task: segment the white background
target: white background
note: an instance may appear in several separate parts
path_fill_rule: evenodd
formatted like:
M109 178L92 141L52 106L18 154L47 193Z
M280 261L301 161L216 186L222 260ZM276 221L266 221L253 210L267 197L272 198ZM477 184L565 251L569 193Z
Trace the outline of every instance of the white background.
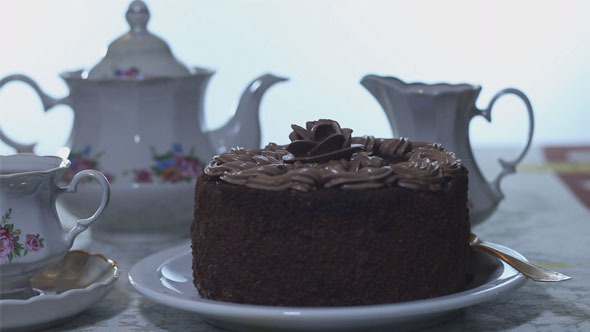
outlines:
M358 82L367 72L395 76L407 81L440 82L466 82L483 85L478 104L482 109L497 90L510 86L523 90L531 98L536 118L534 144L590 144L590 1L569 2L505 1L483 2L464 1L412 2L408 1L244 0L187 1L147 0L152 17L147 28L168 41L175 55L186 64L216 68L217 72L210 84L206 100L206 117L209 128L221 126L230 116L242 90L250 80L262 73L269 72L290 77L291 81L270 88L260 108L264 142L286 143L291 123L304 124L308 119L333 118L359 135L369 134L389 138L392 134L383 111L373 98ZM129 1L89 0L16 1L0 0L0 76L16 73L25 73L35 79L46 92L56 98L67 95L66 86L57 75L63 71L91 67L98 62L109 43L128 29L124 17ZM73 117L72 111L62 105L45 114L35 93L23 84L13 83L0 90L0 126L7 135L24 143L39 142L37 153L52 154L67 141ZM527 131L524 106L515 97L506 97L496 104L491 125L482 119L474 119L469 130L475 147L490 145L522 145ZM12 153L7 146L0 144L0 154Z

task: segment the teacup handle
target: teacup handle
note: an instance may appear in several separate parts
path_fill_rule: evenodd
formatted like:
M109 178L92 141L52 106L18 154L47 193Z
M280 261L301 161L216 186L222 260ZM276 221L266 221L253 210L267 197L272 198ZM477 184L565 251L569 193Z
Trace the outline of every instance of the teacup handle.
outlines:
M522 160L528 151L530 147L533 135L534 127L534 118L532 106L527 96L520 90L513 88L506 88L496 93L490 101L487 108L483 110L476 110L475 115L481 115L489 122L491 122L491 111L496 101L501 97L508 94L512 94L520 98L524 103L526 107L529 119L529 128L527 141L524 148L514 160L508 161L500 158L498 161L502 168L501 172L498 175L490 184L495 189L497 193L501 195L500 187L500 183L504 176L515 173L516 171L516 167Z
M53 98L43 92L37 83L27 76L19 74L10 75L0 80L0 89L6 84L12 81L20 81L30 86L37 93L41 100L44 110L47 111L54 106L60 104L64 104L72 107L71 101L69 96L59 99ZM21 144L9 138L0 130L0 139L8 145L15 149L18 153L25 152L33 152L33 149L36 144Z
M91 217L84 219L80 219L76 221L76 226L66 233L65 238L66 244L71 247L76 236L85 230L101 215L109 201L110 197L110 186L108 181L103 174L95 170L82 170L74 176L70 184L65 187L60 187L60 194L67 193L76 193L78 184L83 179L89 177L98 181L102 188L102 198L99 206Z

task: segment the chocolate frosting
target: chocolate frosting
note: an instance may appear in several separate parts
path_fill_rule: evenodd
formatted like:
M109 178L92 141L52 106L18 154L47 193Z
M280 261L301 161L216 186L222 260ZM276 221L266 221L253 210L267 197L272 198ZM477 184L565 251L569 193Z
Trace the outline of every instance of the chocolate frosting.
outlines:
M237 148L215 157L205 169L205 174L228 183L266 190L284 190L291 189L305 192L325 188L359 189L380 188L396 185L414 190L444 190L451 175L463 169L460 161L454 153L448 152L439 144L420 142L411 142L405 138L395 139L381 139L370 136L358 137L351 137L352 130L347 128L341 129L337 122L330 120L307 121L306 129L292 124L293 131L289 136L292 142L288 145L270 144L263 149L247 149Z

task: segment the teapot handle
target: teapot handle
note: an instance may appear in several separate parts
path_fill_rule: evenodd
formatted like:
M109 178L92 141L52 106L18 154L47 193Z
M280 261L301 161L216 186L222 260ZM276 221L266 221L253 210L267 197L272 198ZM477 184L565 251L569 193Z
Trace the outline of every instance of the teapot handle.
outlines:
M524 148L514 160L508 161L500 158L498 161L503 169L501 171L497 176L490 184L496 192L501 195L500 187L500 183L505 175L516 173L516 167L522 160L528 151L530 147L533 135L534 127L534 118L532 106L527 96L520 90L513 88L505 88L496 93L490 101L487 107L483 110L479 110L475 109L475 115L483 116L488 122L491 122L491 111L496 101L501 97L508 94L512 94L520 98L524 103L527 110L529 121L529 128L527 141Z
M27 84L37 93L40 98L43 105L44 110L47 111L54 106L60 104L64 104L72 107L71 101L69 96L59 99L52 98L41 90L37 83L27 76L19 74L10 75L0 80L0 89L6 84L12 81L20 81ZM9 138L0 130L0 140L4 142L8 145L15 149L18 153L25 152L33 152L33 149L36 143L32 144L21 144Z
M76 236L88 228L103 212L110 199L110 186L108 181L103 174L95 170L82 170L74 176L71 182L68 186L59 188L59 194L68 193L76 193L78 184L81 180L88 177L98 181L102 188L102 192L101 201L98 208L89 218L79 219L76 222L76 226L66 233L64 238L67 246L71 247Z

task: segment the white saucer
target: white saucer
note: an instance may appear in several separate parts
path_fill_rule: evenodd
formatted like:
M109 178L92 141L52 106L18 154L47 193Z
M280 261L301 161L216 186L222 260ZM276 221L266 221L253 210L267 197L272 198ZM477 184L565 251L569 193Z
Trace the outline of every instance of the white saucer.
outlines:
M32 287L41 294L25 300L9 299L0 300L0 331L20 331L35 330L46 328L64 323L90 307L102 299L113 285L119 275L119 270L114 262L99 254L91 254L83 250L73 250L68 252L61 262L47 269L42 273L31 280Z
M148 256L139 262L129 271L129 279L133 287L141 294L156 302L176 308L194 312L203 320L211 324L233 331L287 330L298 331L337 330L402 329L426 327L451 318L463 308L496 298L523 285L527 278L508 265L493 257L477 251L472 251L470 268L474 278L465 291L450 295L429 299L390 304L344 307L279 307L239 304L207 300L200 297L192 282L192 259L189 243ZM514 256L524 259L522 255L504 246L495 245Z

